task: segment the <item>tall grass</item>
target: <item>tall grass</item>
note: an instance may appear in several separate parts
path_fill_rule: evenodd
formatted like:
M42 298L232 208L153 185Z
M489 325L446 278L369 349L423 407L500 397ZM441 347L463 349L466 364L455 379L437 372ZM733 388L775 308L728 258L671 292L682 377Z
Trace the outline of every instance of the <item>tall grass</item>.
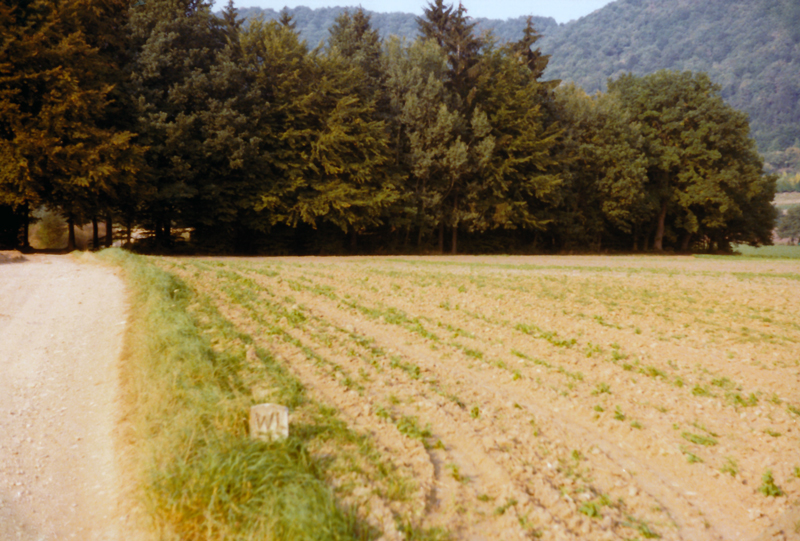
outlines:
M135 451L133 465L155 538L168 540L245 539L272 540L330 540L367 538L372 534L351 515L340 509L324 480L323 465L307 449L307 438L338 424L329 418L314 426L299 426L286 441L267 443L251 440L246 432L249 408L254 402L249 386L253 368L245 367L245 348L252 347L252 338L237 331L226 319L178 278L156 267L144 258L115 249L104 251L99 257L123 267L130 293L131 308L122 379L124 404L130 428L127 436ZM300 384L265 352L258 350L258 377L274 389L274 397L293 408L307 402Z

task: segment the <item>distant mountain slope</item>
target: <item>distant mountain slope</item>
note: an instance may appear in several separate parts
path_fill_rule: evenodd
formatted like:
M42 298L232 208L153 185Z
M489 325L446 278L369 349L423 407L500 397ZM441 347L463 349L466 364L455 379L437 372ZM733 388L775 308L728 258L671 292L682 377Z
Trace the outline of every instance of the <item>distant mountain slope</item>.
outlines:
M544 78L572 81L591 93L605 88L606 81L628 71L642 75L662 69L705 71L722 87L723 96L732 106L750 113L752 131L762 152L781 151L793 145L800 148L800 0L618 0L577 21L560 25L552 18L536 17L533 24L545 36L539 43L541 50L552 57ZM301 35L311 47L327 40L329 27L345 7L313 9L299 7L290 9ZM418 33L414 14L368 12L382 36L396 35L413 39ZM519 40L526 18L504 20L477 19L479 30L492 29L500 41ZM279 12L246 7L239 12L245 17L263 16L268 19L278 18ZM778 156L773 160L776 164L784 157Z
M329 36L328 29L334 22L336 17L346 10L355 11L358 7L340 7L312 9L305 7L288 9L302 38L313 48L321 42L326 42ZM413 39L418 35L418 29L415 15L407 13L380 13L364 10L370 15L373 27L379 30L381 37L386 38L392 35ZM526 16L505 20L476 18L478 32L491 29L501 41L515 40L520 38L526 23ZM272 9L250 8L243 8L238 11L243 18L263 16L266 20L278 19L281 13ZM540 33L555 32L560 27L552 17L534 17L534 25Z
M626 72L645 74L662 69L705 71L722 87L723 97L732 105L750 114L753 133L762 151L783 150L800 139L800 2L796 0L619 0L586 17L561 27L540 42L543 50L553 55L545 77L573 81L590 93L603 88L608 77L615 78Z

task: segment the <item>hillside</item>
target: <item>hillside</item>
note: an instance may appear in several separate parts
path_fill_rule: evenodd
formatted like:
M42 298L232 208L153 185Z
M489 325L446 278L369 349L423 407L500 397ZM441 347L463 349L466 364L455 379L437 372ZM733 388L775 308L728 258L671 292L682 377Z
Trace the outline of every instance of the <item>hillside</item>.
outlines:
M293 16L297 30L310 47L314 47L321 43L327 42L329 35L328 29L339 15L346 10L355 11L355 7L338 7L311 9L304 6L286 10ZM392 35L413 39L417 36L418 30L415 15L407 13L380 13L364 10L370 16L373 27L379 30L381 37L386 38ZM478 31L491 30L502 41L518 39L526 25L526 16L505 20L480 18L476 19ZM238 13L245 18L262 16L267 20L278 19L281 13L272 9L250 8L241 8ZM534 17L535 27L542 33L556 33L560 25L551 17Z
M662 69L705 71L722 87L722 95L732 106L750 113L753 134L767 159L769 169L778 172L795 171L782 151L792 146L800 147L800 4L792 0L619 0L579 20L560 25L552 18L536 17L533 22L544 37L539 43L543 52L553 55L545 78L573 81L590 93L605 88L606 81L628 71L642 75ZM300 7L290 10L302 36L312 47L328 39L327 29L345 8L312 9ZM416 18L412 13L372 13L372 21L383 37L396 35L413 39L417 34ZM500 41L515 40L520 37L525 18L504 20L477 19L479 30L491 29ZM277 18L280 12L255 8L241 9L243 17L263 16L268 19Z
M792 0L618 0L589 16L560 27L541 41L543 50L553 55L545 76L573 81L588 92L604 89L607 78L615 78L628 71L642 75L662 69L704 71L722 87L722 95L732 106L750 113L753 133L763 152L783 150L800 140L800 4Z

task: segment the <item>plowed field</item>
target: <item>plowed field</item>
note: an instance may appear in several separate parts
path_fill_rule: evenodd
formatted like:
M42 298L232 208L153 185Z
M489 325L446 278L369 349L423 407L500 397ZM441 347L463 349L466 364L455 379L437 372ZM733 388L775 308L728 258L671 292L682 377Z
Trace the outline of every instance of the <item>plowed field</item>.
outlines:
M357 433L365 434L390 466L388 473L355 459L343 467L336 459L341 450L320 445L316 454L330 457L329 481L340 497L387 538L448 536L457 539L754 539L778 520L800 519L792 512L800 502L800 263L787 260L605 257L445 258L164 259L159 262L213 302L226 319L287 366L318 401L331 407ZM253 382L254 400L268 402L271 390ZM800 522L785 534L790 539L800 537Z

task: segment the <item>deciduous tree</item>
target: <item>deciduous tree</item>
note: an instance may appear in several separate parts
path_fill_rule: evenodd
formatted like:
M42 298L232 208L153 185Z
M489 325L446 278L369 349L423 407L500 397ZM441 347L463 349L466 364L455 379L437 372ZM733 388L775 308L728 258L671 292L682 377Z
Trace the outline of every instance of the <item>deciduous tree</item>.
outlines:
M731 242L769 244L774 215L770 203L775 191L775 178L764 175L762 162L750 137L747 116L726 105L719 93L720 88L701 73L661 71L645 77L627 75L609 83L609 95L617 99L640 131L644 141L643 149L647 160L648 191L658 203L657 214L652 217L655 224L653 247L659 251L663 249L668 227L674 244L687 250L695 239L709 238L719 249L727 249ZM758 216L757 222L751 221L750 216Z

